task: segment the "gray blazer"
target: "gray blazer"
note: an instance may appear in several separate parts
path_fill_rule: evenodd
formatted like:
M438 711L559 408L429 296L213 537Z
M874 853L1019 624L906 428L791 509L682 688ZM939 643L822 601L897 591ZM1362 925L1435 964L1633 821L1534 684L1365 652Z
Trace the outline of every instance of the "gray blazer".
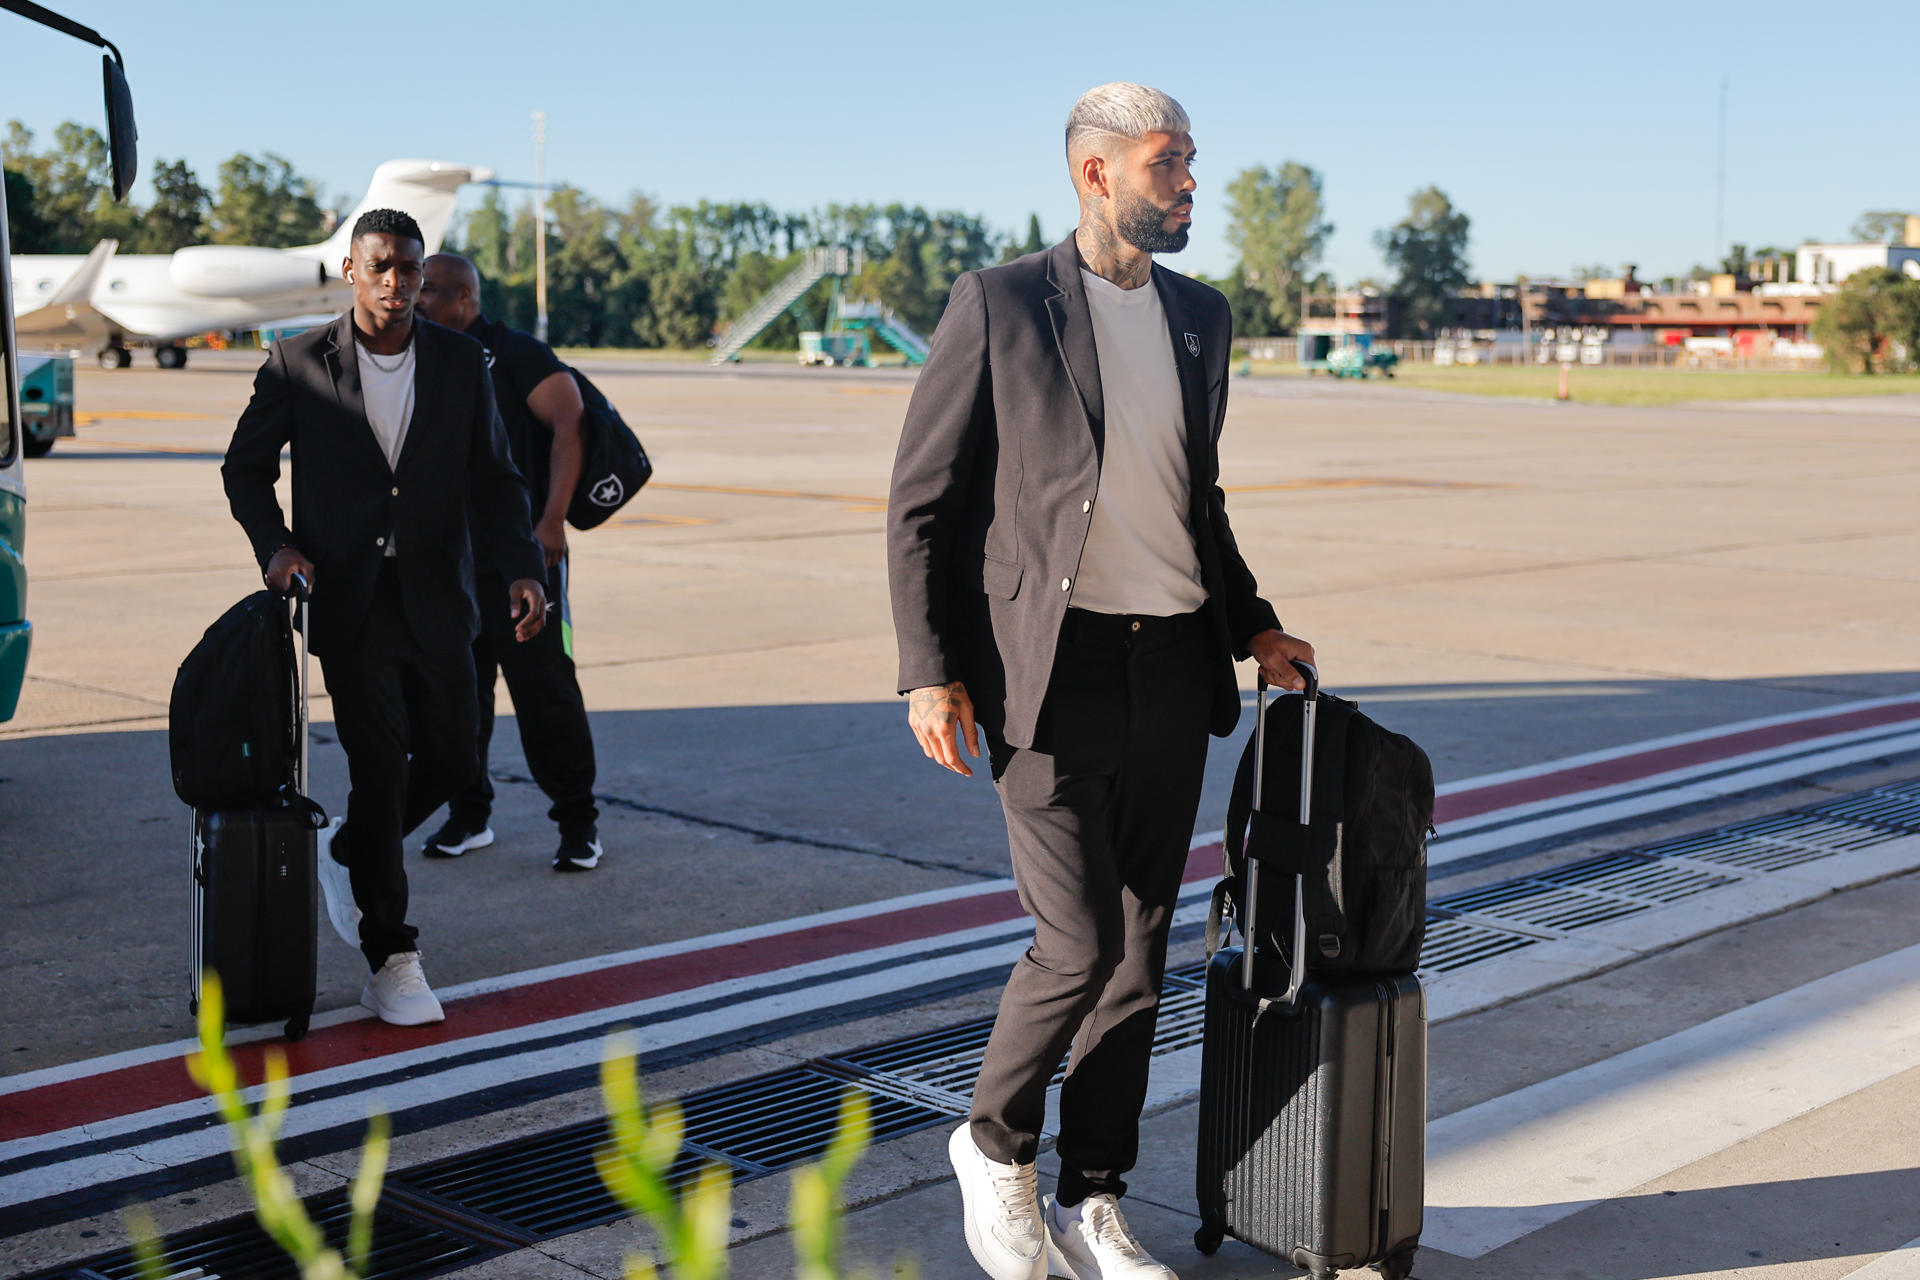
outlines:
M1031 746L1070 593L1089 529L1104 445L1104 404L1094 337L1075 240L1070 238L1052 249L959 277L910 401L893 472L888 519L888 559L901 691L959 680L965 682L981 724L1013 746ZM1230 734L1241 709L1232 660L1247 657L1251 637L1280 625L1235 545L1218 482L1218 441L1224 417L1231 338L1230 307L1218 291L1155 265L1151 276L1167 317L1185 408L1191 493L1189 515L1216 643L1212 732Z

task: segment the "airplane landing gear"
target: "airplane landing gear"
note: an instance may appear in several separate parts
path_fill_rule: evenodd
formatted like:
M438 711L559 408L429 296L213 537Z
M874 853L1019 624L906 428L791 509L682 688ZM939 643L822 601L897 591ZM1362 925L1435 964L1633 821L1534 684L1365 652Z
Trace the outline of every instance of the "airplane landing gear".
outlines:
M101 349L97 357L99 365L102 369L124 369L132 364L132 352L124 346L118 345L110 345Z
M187 353L184 348L174 345L162 345L155 349L156 364L163 369L176 369L185 368L187 361Z

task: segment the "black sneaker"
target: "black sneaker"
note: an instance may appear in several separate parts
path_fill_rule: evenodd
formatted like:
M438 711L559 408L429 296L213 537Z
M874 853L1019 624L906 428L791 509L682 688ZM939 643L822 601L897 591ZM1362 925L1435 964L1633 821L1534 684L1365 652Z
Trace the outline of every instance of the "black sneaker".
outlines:
M591 870L597 866L604 850L597 838L583 836L563 836L552 865L555 872L574 872Z
M454 858L471 851L489 846L496 839L489 826L483 825L477 829L458 819L451 818L426 843L422 851L425 856L432 858Z

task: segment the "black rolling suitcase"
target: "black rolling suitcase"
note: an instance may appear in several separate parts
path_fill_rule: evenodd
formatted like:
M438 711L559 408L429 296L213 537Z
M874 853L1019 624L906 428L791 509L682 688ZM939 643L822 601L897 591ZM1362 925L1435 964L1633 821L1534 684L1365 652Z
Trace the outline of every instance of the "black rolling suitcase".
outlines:
M1229 1235L1328 1280L1339 1270L1375 1265L1390 1280L1409 1276L1423 1224L1426 1024L1424 993L1414 975L1310 974L1300 963L1308 953L1302 877L1295 875L1291 945L1286 956L1264 954L1251 945L1219 949L1211 956L1207 973L1197 1169L1200 1227L1194 1243L1208 1255ZM1310 822L1317 676L1305 667L1300 823ZM1250 843L1243 937L1256 939L1259 865ZM1255 754L1263 756L1267 698L1261 685ZM1253 809L1261 810L1262 759L1255 767Z
M308 798L308 709L307 595L302 582L295 593L300 611L300 655L293 674L291 715L297 739L290 786L277 795L245 807L195 807L192 820L191 861L194 885L191 924L191 1008L198 1013L204 971L213 971L220 978L227 1022L239 1024L284 1020L287 1039L297 1040L306 1033L316 997L316 834L325 817Z

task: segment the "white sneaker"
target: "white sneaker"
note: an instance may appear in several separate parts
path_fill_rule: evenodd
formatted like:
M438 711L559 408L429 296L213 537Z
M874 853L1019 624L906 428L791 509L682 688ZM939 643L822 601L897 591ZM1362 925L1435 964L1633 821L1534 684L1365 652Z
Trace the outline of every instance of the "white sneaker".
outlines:
M1113 1195L1103 1193L1090 1196L1077 1207L1078 1216L1069 1222L1061 1222L1063 1213L1052 1195L1045 1198L1043 1212L1047 1230L1048 1274L1073 1280L1179 1280L1174 1272L1151 1256L1132 1235Z
M440 1003L426 982L417 950L390 955L382 968L371 975L362 993L361 1004L389 1024L405 1026L421 1025L443 1021L445 1015Z
M974 1259L993 1280L1046 1280L1046 1237L1041 1225L1035 1165L1002 1164L986 1158L972 1138L970 1123L963 1123L950 1138L949 1151L962 1194L965 1237Z
M349 869L332 857L332 844L344 822L343 818L335 817L318 833L316 869L329 920L341 940L357 950L360 944L359 925L362 915L354 896Z

